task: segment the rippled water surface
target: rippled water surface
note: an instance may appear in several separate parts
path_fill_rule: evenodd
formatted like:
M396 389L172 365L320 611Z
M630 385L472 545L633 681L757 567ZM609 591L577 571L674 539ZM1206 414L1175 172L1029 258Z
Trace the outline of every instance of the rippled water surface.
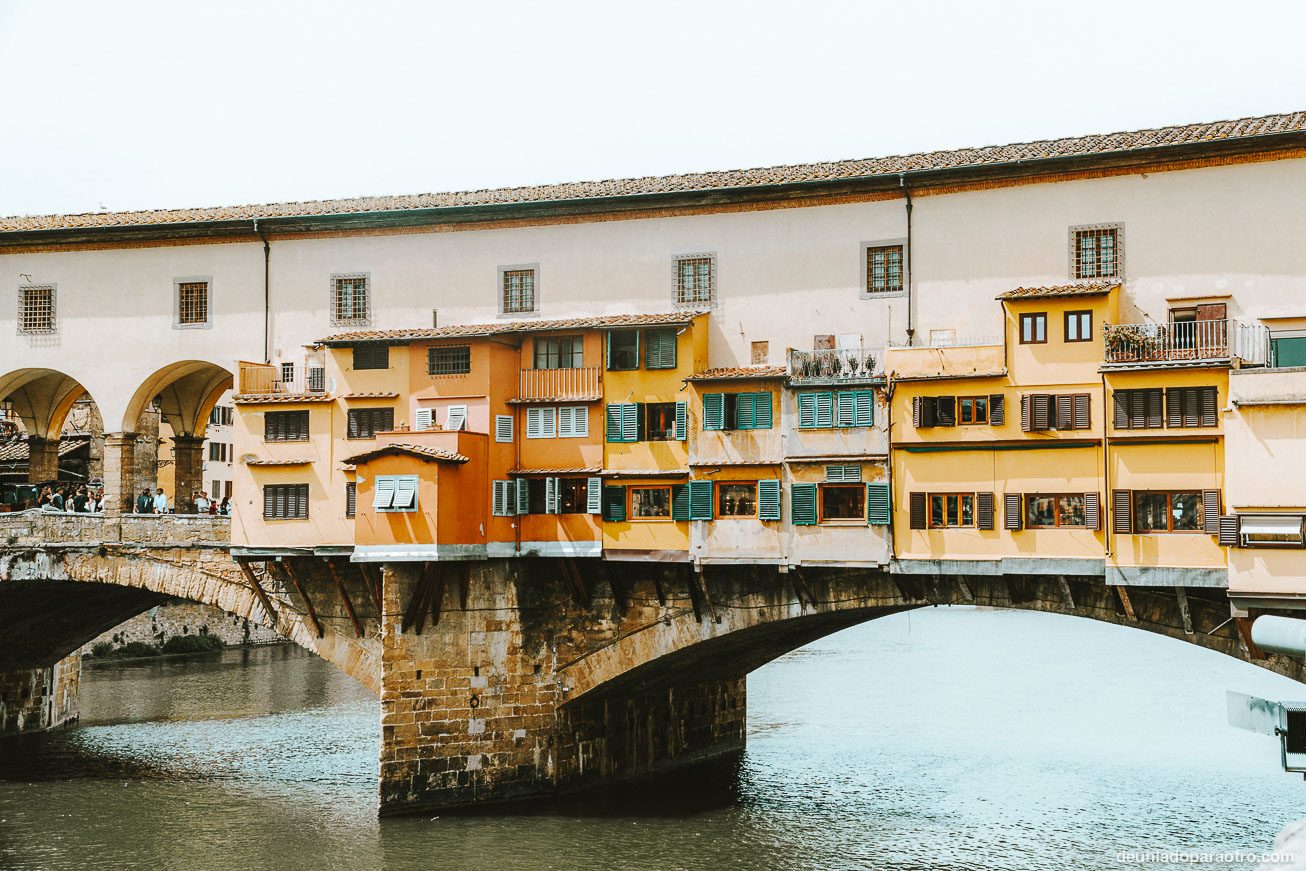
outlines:
M265 649L84 670L81 726L0 745L0 869L182 869L673 868L1120 868L1119 850L1264 851L1284 824L1306 815L1306 783L1280 771L1273 739L1233 730L1224 723L1226 688L1283 699L1306 699L1306 687L1227 658L1142 632L1051 615L939 608L890 617L826 638L753 674L749 680L749 744L743 758L636 792L609 793L508 813L376 820L378 705L360 687L325 663L292 649Z

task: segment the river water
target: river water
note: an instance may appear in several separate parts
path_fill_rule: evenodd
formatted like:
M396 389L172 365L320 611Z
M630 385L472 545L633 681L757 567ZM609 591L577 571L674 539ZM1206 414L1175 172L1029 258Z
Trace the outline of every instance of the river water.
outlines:
M292 648L267 648L84 670L80 726L0 744L0 869L149 869L153 871L483 868L932 868L1021 869L1142 867L1120 851L1266 852L1284 824L1306 815L1306 783L1279 770L1275 741L1227 727L1224 692L1230 689L1282 699L1306 699L1306 686L1189 645L1137 631L1054 615L952 608L899 614L834 635L780 659L750 676L748 749L741 759L653 787L583 797L524 811L376 819L378 703L330 665Z

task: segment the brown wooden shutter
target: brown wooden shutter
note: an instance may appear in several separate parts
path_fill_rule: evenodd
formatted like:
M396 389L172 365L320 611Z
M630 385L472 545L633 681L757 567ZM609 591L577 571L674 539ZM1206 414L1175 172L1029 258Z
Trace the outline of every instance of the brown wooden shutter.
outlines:
M1126 391L1129 404L1129 428L1145 428L1147 424L1147 390L1138 389Z
M1085 528L1089 530L1099 530L1101 527L1101 515L1100 494L1093 492L1084 494L1084 506Z
M1163 392L1161 388L1145 390L1147 406L1146 424L1147 428L1163 428Z
M1200 304L1196 306L1196 320L1201 321L1225 320L1227 316L1227 305L1222 303L1212 303L1210 304Z
M1030 431L1031 427L1030 395L1021 395L1021 429L1026 432Z
M1218 545L1229 547L1240 547L1240 524L1238 515L1227 515L1219 517Z
M1086 393L1081 394L1077 394L1073 397L1074 411L1074 429L1086 430L1091 427L1091 395Z
M922 425L922 397L913 397L912 402L912 420L914 428L920 428Z
M1005 399L1003 394L995 394L989 396L989 421L992 426L1001 426L1005 424Z
M1031 397L1032 413L1032 422L1031 426L1033 430L1043 431L1049 429L1052 423L1053 401L1054 397L1047 394L1036 394Z
M1199 388L1200 398L1200 425L1204 427L1213 427L1218 425L1217 402L1218 395L1216 386Z
M1008 530L1019 530L1023 529L1022 498L1021 493L1006 493L1004 497L1004 528Z
M994 494L990 492L978 492L976 496L976 510L977 528L981 530L994 530Z
M1129 418L1129 393L1118 390L1113 393L1114 425L1116 429L1126 429L1130 427Z
M1133 529L1131 512L1132 494L1131 490L1113 490L1112 495L1112 531L1116 534L1132 534Z
M927 528L926 518L927 514L926 507L927 494L923 493L913 492L909 494L909 528L914 529L923 529Z
M1202 494L1203 516L1204 532L1209 535L1219 535L1219 522L1221 507L1221 490L1203 490Z
M1074 396L1067 394L1055 396L1055 428L1059 430L1068 430L1073 428L1074 420Z
M1183 392L1181 388L1166 388L1166 394L1167 426L1171 428L1178 428L1184 425L1182 404Z
M1184 388L1184 427L1196 427L1203 424L1200 407L1200 398L1201 390L1197 388Z
M935 417L938 426L956 426L956 398L953 396L941 396L935 398Z

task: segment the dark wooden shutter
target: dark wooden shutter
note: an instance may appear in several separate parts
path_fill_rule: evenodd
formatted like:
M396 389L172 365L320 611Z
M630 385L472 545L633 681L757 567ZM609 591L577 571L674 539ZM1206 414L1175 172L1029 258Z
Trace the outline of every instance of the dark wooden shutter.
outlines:
M1004 528L1008 530L1021 530L1023 526L1023 518L1022 509L1023 501L1021 493L1009 493L1004 495Z
M352 517L356 516L357 495L357 484L354 482L347 482L346 487L346 517Z
M1131 490L1113 490L1112 495L1112 531L1116 534L1132 534L1132 516L1131 512L1132 494Z
M1074 428L1074 396L1067 394L1055 396L1055 428L1059 430L1068 430Z
M936 425L937 417L937 397L916 397L913 401L913 423L918 428L932 427Z
M1240 524L1238 515L1228 515L1219 517L1218 543L1222 546L1231 547L1238 547L1240 543Z
M275 505L275 485L264 485L264 518L276 518Z
M912 419L913 427L920 428L922 419L922 397L913 397L912 402ZM800 403L800 416L801 414L801 401Z
M1084 494L1084 506L1085 528L1089 530L1100 530L1102 521L1101 514L1100 495L1096 492Z
M1216 386L1199 388L1200 398L1200 425L1204 427L1213 427L1218 425L1217 404L1218 395Z
M935 399L935 416L937 425L942 426L956 426L956 398L953 396L940 396Z
M1028 432L1031 428L1031 420L1030 401L1031 397L1028 395L1021 395L1021 426L1022 430Z
M909 528L914 529L927 529L927 493L912 492L909 498Z
M1005 398L1003 394L995 394L989 396L989 421L992 426L1001 426L1005 424Z
M1145 390L1147 404L1146 423L1147 428L1162 428L1163 422L1163 392L1161 388Z
M990 492L978 492L976 496L976 516L977 528L981 530L994 530L994 494Z
M1053 397L1047 394L1036 394L1031 397L1032 415L1031 429L1040 431L1047 430L1051 425Z
M791 523L796 526L803 525L816 525L818 520L817 503L817 485L813 483L793 483L791 487L791 507L790 511Z
M626 518L626 488L622 486L615 486L605 485L602 490L603 506L603 518L605 522L623 522Z
M1166 388L1166 397L1167 426L1171 428L1179 428L1184 426L1183 401L1183 388Z
M1091 428L1091 395L1086 393L1074 395L1074 429L1085 430Z
M1129 406L1128 424L1129 428L1138 429L1147 427L1147 391L1143 390L1126 390Z
M1209 535L1219 535L1219 522L1221 507L1221 490L1203 490L1202 494L1203 516L1204 532Z
M1113 423L1115 428L1120 429L1124 429L1129 428L1129 393L1118 390L1113 393Z

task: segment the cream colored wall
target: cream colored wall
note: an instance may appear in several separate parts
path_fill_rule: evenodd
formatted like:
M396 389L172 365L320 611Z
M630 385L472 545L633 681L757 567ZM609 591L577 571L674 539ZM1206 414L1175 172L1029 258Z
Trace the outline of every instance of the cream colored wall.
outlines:
M791 387L780 390L779 416L776 421L782 436L782 449L785 457L887 455L888 407L882 388L857 386L841 387ZM801 429L798 425L798 395L804 392L842 390L873 390L873 425L869 427L842 427L811 429Z
M689 523L691 557L695 559L783 562L786 538L785 525L778 521L763 521L755 517L721 517L719 511L719 492L714 486L713 497L713 521L693 521ZM780 465L756 465L695 472L695 480L710 480L717 484L725 482L741 482L752 483L765 479L784 480Z
M792 526L790 485L794 482L821 483L825 481L827 464L820 462L789 463L787 481L782 494L782 515L785 525L785 560L790 565L852 564L887 565L889 558L889 527L857 523L820 523L814 526ZM887 467L879 462L861 462L862 484L888 481Z
M1266 405L1238 405L1224 416L1226 446L1227 484L1226 499L1230 508L1240 511L1306 509L1306 371L1299 370L1249 370L1231 373L1229 380L1230 400L1235 403L1277 400L1300 404ZM1299 566L1298 575L1305 574Z
M687 394L688 408L687 425L689 430L691 451L690 461L696 464L720 462L730 463L774 461L780 459L783 452L781 390L777 381L742 381L732 380L723 382L692 382ZM771 396L772 427L768 429L736 430L703 430L703 395L714 393L766 393Z
M1177 491L1197 491L1222 488L1224 479L1222 451L1218 442L1179 444L1127 443L1113 440L1111 444L1110 469L1110 489ZM1214 536L1196 532L1114 535L1111 564L1128 566L1222 567L1226 565L1225 550L1218 545Z

